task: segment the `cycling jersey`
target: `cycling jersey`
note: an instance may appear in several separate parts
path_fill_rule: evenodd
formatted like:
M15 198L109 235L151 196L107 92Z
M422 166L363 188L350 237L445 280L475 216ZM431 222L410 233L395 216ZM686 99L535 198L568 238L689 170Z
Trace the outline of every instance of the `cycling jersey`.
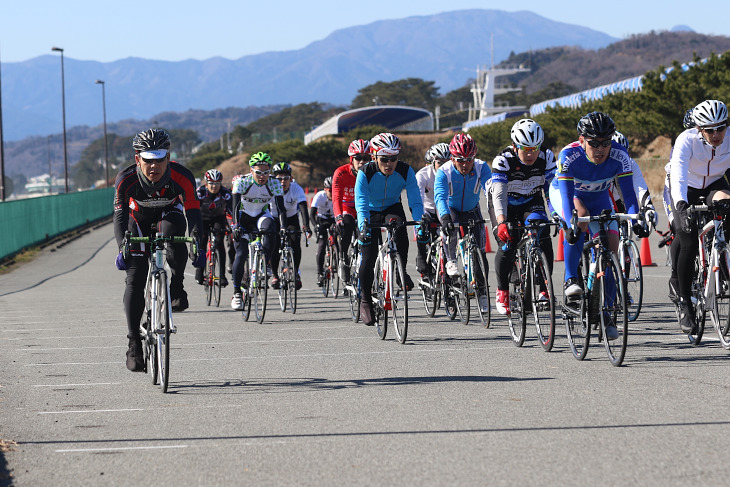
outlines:
M640 207L643 207L647 204L651 204L651 201L648 186L644 178L641 170L637 163L632 158L631 163L633 175L632 182L635 194ZM611 197L614 202L623 201L623 197L620 187L616 178L615 178L610 188Z
M240 211L252 217L255 217L265 212L272 199L279 196L278 200L283 200L283 191L281 184L276 178L270 177L265 185L261 185L257 184L252 175L253 174L249 174L235 181L232 191L233 195L240 195L240 204L236 210ZM281 210L283 211L283 201Z
M726 136L720 146L714 147L707 143L696 127L684 131L678 136L669 161L665 168L668 175L672 200L676 202L681 200L687 201L687 188L704 189L722 177L730 165L730 137Z
M313 198L311 203L311 207L317 209L316 215L318 219L332 220L334 219L333 206L333 201L328 198L324 190L320 190L322 191L317 192Z
M468 174L462 175L451 160L440 167L435 176L434 191L434 199L440 218L450 213L450 208L460 212L467 212L478 206L480 197L480 188L488 197L490 180L492 174L488 164L483 160L475 159L473 168Z
M352 171L352 164L348 163L336 169L333 176L332 183L332 196L334 215L339 216L344 214L348 214L356 218L357 214L355 207L355 189L356 177Z
M492 201L496 215L507 215L507 206L521 206L538 198L542 201L542 193L547 195L550 184L554 178L557 168L553 152L549 149L541 150L535 162L531 165L524 164L519 158L511 145L494 158L492 165Z
M363 229L365 221L370 221L370 212L380 212L401 202L401 193L405 188L412 217L415 220L420 220L423 212L423 203L413 169L404 162L399 160L393 173L387 176L379 170L377 161L372 161L366 164L357 174L355 189L355 198L358 222L358 228Z
M432 214L436 213L436 207L434 199L434 187L436 172L437 172L432 165L427 165L416 173L416 179L423 200L424 210Z
M287 218L290 218L298 215L299 203L303 202L306 203L306 196L303 190L299 184L292 180L288 191L284 193L284 201L285 211ZM278 216L279 214L278 208L275 206L271 209L273 216Z
M216 193L212 193L208 190L206 185L201 185L196 191L200 204L201 213L204 220L210 220L222 217L232 210L232 196L230 190L221 186L220 190Z

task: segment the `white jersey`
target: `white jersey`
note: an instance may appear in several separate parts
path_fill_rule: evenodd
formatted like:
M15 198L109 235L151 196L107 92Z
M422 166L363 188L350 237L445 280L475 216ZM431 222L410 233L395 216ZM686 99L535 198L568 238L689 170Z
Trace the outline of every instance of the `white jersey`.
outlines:
M714 147L707 143L696 127L684 131L677 138L669 162L665 167L669 179L672 201L676 202L682 200L687 202L687 188L704 189L724 176L725 171L730 167L730 137L726 136L720 146Z
M297 215L298 209L299 202L306 202L306 195L300 185L292 180L289 190L284 195L284 204L287 218ZM274 204L271 209L272 215L278 218L278 210Z
M437 213L434 197L434 187L436 171L431 163L421 169L416 174L416 179L422 198L424 207L424 211L434 214Z
M237 180L236 180L231 193L241 195L240 210L252 217L257 217L267 210L267 206L275 196L283 196L283 191L280 182L275 178L269 178L267 184L263 185L258 185L251 174L249 174Z
M334 219L333 205L332 202L327 196L324 190L320 190L322 191L317 192L313 198L311 203L311 207L317 208L317 214L318 218L327 219Z

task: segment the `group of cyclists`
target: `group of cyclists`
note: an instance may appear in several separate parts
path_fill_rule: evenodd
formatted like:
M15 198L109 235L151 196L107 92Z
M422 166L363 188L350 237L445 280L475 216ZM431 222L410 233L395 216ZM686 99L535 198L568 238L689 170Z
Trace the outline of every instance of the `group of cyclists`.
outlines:
M359 245L360 320L369 327L375 323L372 296L375 263L381 238L379 224L407 221L401 193L405 191L411 217L416 223L417 269L423 282L432 279L426 260L429 247L440 235L445 257L444 271L450 276L458 275L457 244L467 222L480 222L474 235L483 253L488 225L498 243L494 261L497 286L494 304L499 314L510 315L509 281L520 227L534 221L559 222L564 231L564 299L571 299L584 293L578 266L585 243L599 234L596 223L578 223L576 218L611 210L639 216L631 222L635 235L646 238L656 226L657 216L641 171L628 153L629 143L608 114L593 111L580 118L577 125L578 139L564 147L557 156L544 145L544 130L535 120L521 119L512 126L509 144L489 163L477 157L477 144L468 133L457 133L449 143L434 144L425 154L426 166L417 172L399 157L402 143L393 133L379 133L370 140L354 139L348 146L349 162L336 169L308 206L305 191L292 178L292 167L286 162L275 163L267 153L257 152L249 158L250 173L233 178L231 191L222 186L222 174L214 169L206 171L204 183L196 189L191 171L170 160L170 137L159 128L138 133L134 140L135 164L121 171L116 180L114 227L120 250L115 265L127 273L124 301L128 330L127 367L133 371L144 370L139 328L144 302L144 281L148 265L143 244L125 247L125 232L144 237L156 229L170 235L183 235L186 230L198 240L197 251L188 253L196 269L196 281L201 284L208 234L215 231L223 268L228 253L233 284L232 309L241 310L249 276L243 275L251 238L260 238L273 288L278 288L278 230L289 229L296 236L317 234L317 284L322 286L324 255L329 236L335 237L344 282L350 281L350 245ZM697 230L687 210L703 196L709 201L730 198L730 187L724 173L730 168L730 141L724 138L728 115L724 102L706 99L688 112L666 168L664 204L674 237L671 252L670 298L677 303L679 326L687 334L696 327L689 290L695 255L698 251ZM174 312L189 307L181 279L187 258L185 244L173 244L167 258L171 268L170 291ZM408 259L409 239L405 224L395 230L395 245L405 268ZM549 225L540 229L539 244L552 270L554 252ZM615 252L620 244L617 223L610 223L607 244ZM301 260L301 237L290 239L297 269ZM483 193L490 222L485 226L480 204ZM605 329L607 341L619 336L610 322ZM489 309L489 295L479 295L478 307ZM406 273L403 277L405 290L413 290L413 279ZM476 278L478 286L486 286L487 268ZM552 300L546 288L532 299ZM225 250L227 230L234 247ZM301 278L297 276L296 287L301 288Z

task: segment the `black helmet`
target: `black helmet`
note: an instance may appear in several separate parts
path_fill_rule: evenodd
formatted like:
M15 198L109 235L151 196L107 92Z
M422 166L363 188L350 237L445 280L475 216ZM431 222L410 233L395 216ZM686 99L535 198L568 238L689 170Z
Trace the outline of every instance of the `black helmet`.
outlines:
M577 130L579 135L590 138L611 138L615 131L615 125L611 117L604 113L600 112L591 112L581 118L578 123Z
M162 149L170 149L170 137L164 130L153 128L146 131L142 131L136 135L133 141L133 148L137 151L152 151Z
M275 176L279 174L285 174L291 176L292 172L292 168L291 167L288 163L284 162L280 162L275 164L274 163L272 170L273 175Z

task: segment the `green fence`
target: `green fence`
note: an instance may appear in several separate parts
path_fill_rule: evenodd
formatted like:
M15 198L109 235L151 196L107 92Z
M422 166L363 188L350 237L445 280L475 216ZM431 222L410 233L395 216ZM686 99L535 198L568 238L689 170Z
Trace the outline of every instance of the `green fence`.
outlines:
M91 222L110 216L113 212L114 187L95 190L10 201L0 203L0 259L4 258L32 245L41 243L46 240Z

